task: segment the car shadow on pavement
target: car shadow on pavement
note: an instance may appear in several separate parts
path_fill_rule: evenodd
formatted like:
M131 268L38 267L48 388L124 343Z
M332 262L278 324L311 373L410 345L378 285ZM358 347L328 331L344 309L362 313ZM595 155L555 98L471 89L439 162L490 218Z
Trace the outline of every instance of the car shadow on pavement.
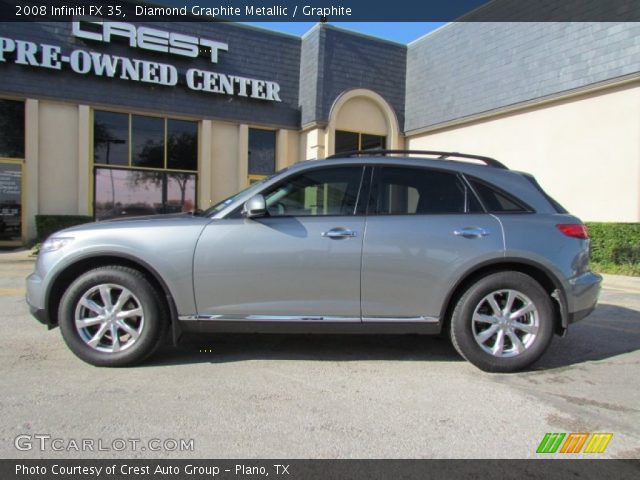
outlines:
M440 336L402 335L349 335L199 334L195 336L186 336L177 348L165 347L142 366L165 366L194 363L220 363L259 360L363 361L370 360L403 361L435 361L456 362L464 360L457 353L448 339ZM568 335L563 338L555 336L550 347L540 360L531 367L531 371L547 370L571 366L585 362L604 360L622 354L640 350L640 311L609 304L600 304L589 318L570 326Z
M215 363L237 362L251 360L281 360L348 361L378 360L395 361L462 361L448 340L437 336L403 335L334 335L316 334L312 335L286 334L220 334L210 335L198 334L198 337L186 336L177 348L164 348L143 365L152 366L208 362Z
M610 304L600 303L594 312L584 320L570 326L567 336L561 338L556 336L544 356L533 366L530 370L544 370L565 367L591 361L600 361L619 355L640 350L640 312L632 309Z

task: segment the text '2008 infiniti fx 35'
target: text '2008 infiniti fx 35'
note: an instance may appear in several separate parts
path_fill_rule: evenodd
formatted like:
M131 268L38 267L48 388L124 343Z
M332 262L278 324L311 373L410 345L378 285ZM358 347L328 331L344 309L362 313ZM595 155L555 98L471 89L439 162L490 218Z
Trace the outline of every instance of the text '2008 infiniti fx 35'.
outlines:
M586 227L546 194L531 175L512 171L492 158L440 152L373 151L354 152L325 160L301 162L259 182L203 212L116 219L78 226L55 233L43 243L34 272L27 278L27 300L35 317L50 327L59 326L69 348L83 360L97 366L124 366L145 360L168 336L176 343L184 332L234 332L438 334L445 329L460 355L485 371L508 372L523 369L541 357L555 334L564 334L571 323L586 317L595 307L602 278L589 270L589 241Z

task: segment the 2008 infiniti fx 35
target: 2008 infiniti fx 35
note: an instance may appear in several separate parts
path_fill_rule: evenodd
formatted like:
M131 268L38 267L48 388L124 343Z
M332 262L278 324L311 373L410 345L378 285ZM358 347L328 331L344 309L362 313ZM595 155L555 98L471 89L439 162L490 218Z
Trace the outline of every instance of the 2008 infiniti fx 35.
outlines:
M54 234L43 243L34 272L27 278L27 301L34 316L49 327L59 326L69 348L83 360L97 366L124 366L145 360L168 335L177 343L183 331L235 332L437 334L446 328L458 353L478 367L486 371L509 372L525 368L541 356L555 334L564 334L570 324L587 316L595 307L602 278L589 270L589 240L585 226L547 195L530 175L509 170L500 163L487 157L439 152L377 151L352 153L325 160L302 162L254 185L203 212L119 219L77 226Z

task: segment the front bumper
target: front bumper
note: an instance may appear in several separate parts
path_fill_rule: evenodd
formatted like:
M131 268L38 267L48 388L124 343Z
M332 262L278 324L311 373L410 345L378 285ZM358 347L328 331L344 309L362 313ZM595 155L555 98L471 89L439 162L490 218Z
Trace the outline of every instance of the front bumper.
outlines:
M45 309L40 309L29 305L29 310L32 316L38 320L41 323L48 326L49 328L53 328L55 326L51 322L48 313Z
M30 314L40 322L46 325L50 328L53 328L54 326L44 304L44 294L42 280L40 276L35 271L26 278L26 301L29 307Z

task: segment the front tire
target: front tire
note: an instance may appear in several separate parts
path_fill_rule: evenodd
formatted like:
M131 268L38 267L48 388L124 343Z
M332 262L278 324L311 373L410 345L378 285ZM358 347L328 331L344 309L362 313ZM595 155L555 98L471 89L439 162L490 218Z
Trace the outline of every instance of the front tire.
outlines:
M107 266L91 270L81 275L71 284L62 297L58 313L58 320L62 335L66 343L75 355L86 362L96 366L116 367L133 365L142 361L154 352L161 342L167 322L161 308L161 301L158 293L141 272L131 268L120 266Z
M551 343L554 328L554 312L549 295L536 280L520 272L507 271L492 274L480 279L466 290L457 303L452 315L450 329L452 343L460 355L482 370L490 372L512 372L524 369L539 359Z

